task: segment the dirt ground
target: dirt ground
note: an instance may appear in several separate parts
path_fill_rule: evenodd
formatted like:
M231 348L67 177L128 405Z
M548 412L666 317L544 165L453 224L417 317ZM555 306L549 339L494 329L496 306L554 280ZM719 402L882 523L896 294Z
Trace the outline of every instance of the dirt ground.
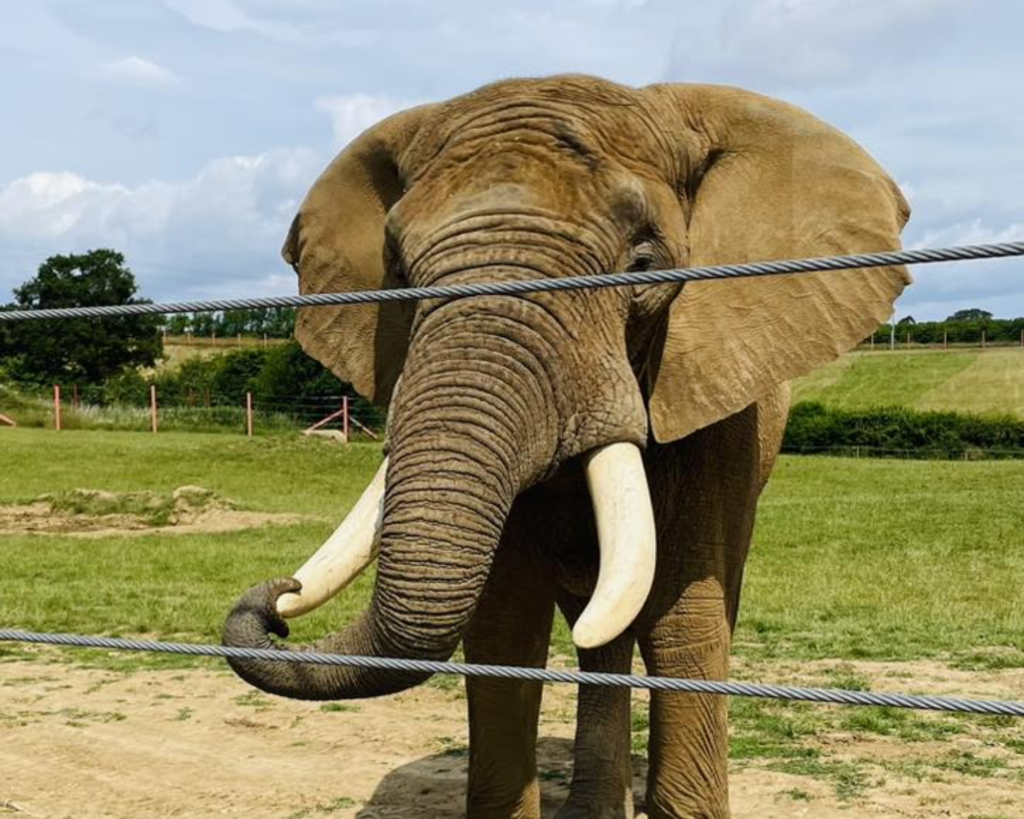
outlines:
M225 671L194 669L126 672L80 668L48 660L45 651L38 658L0 663L0 815L70 819L241 817L252 819L423 817L446 819L464 816L466 726L461 688L428 686L397 696L355 703L321 704L289 701L262 695ZM854 798L841 799L831 784L819 778L773 771L755 761L735 766L731 781L735 819L890 817L953 817L957 819L1021 819L1024 815L1024 750L1012 769L988 778L948 772L939 778L894 774L891 764ZM916 690L1018 698L1024 689L1024 670L967 673L928 664L855 663L845 665L870 680L875 690L900 690L912 677ZM539 752L545 816L552 816L565 797L570 765L575 691L562 685L547 688ZM888 760L922 754L892 736L830 736L831 752L839 758ZM645 764L636 757L636 793L641 801ZM973 744L982 756L984 742L966 735L948 741ZM794 681L813 668L811 663L792 669Z
M98 538L116 536L138 536L157 533L186 534L204 534L228 532L271 525L288 525L310 519L300 515L239 510L235 503L201 487L183 485L166 497L147 492L115 493L84 489L73 490L64 497L44 496L30 503L0 505L0 534L57 534L80 538ZM130 504L130 512L119 508Z

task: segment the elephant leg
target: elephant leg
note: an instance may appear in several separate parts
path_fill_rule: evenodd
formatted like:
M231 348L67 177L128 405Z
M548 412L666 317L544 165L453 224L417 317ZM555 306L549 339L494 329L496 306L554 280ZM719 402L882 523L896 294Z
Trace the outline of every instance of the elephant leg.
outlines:
M536 743L542 691L542 683L488 678L468 678L467 683L470 736L467 819L540 819L540 793L536 770ZM539 559L507 542L499 550L484 592L463 641L467 662L539 667L545 667L554 612L554 585Z
M579 687L573 773L568 800L556 815L556 819L631 819L633 812L631 737L630 688L583 685ZM578 651L580 669L586 671L613 673L630 673L635 639L631 629L601 648ZM583 610L587 601L563 592L558 598L559 606L571 627Z
M728 755L727 700L722 696L655 691L651 697L647 808L650 819L672 818L677 819L723 819L729 816L727 769ZM639 638L648 674L658 676L719 680L727 678L730 635L726 594L715 579L699 578L687 583L675 606L659 618L652 628Z
M768 453L759 440L759 408L753 407L674 444L655 450L647 463L651 485L665 488L654 503L658 530L658 575L647 606L637 623L638 640L648 673L660 676L720 680L727 679L732 630L738 609L743 569L751 538L757 497L763 482L763 462ZM650 819L724 819L729 816L727 699L722 696L661 692L652 693L647 808Z

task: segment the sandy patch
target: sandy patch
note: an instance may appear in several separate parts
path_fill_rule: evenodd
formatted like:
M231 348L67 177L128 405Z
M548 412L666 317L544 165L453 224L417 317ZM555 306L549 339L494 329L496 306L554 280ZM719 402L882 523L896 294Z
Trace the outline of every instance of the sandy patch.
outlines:
M44 495L27 504L0 506L0 534L58 534L76 537L136 536L156 533L195 534L227 532L270 525L287 525L313 519L307 516L281 513L252 512L239 509L236 503L202 487L182 486L167 495L148 492L114 493L97 490L78 489L53 495Z
M455 819L464 815L466 724L461 689L447 690L429 686L383 699L326 705L277 699L255 691L227 672L209 670L116 672L76 668L44 662L40 660L0 663L0 813L51 819L193 818L218 816L278 819L413 817ZM923 817L1024 817L1024 779L1004 774L982 779L949 772L938 781L870 771L870 787L852 800L840 800L829 783L815 777L776 772L749 762L735 769L730 784L735 819ZM552 816L565 797L570 770L575 691L567 686L551 686L546 692L539 753L545 816ZM924 748L882 736L857 739L845 752L868 759L916 758ZM1019 671L972 674L968 691L988 690L1006 698L1018 693ZM888 675L919 664L852 664L881 688ZM639 755L635 760L637 800L641 803L646 764ZM969 734L955 742L976 742Z

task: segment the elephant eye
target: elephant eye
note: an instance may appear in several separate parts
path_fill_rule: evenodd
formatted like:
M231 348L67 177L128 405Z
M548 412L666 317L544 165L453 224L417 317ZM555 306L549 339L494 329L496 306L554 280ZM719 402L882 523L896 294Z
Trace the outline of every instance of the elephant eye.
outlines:
M630 272L651 270L652 269L657 269L659 256L656 247L650 242L645 241L634 247L629 264L626 269Z

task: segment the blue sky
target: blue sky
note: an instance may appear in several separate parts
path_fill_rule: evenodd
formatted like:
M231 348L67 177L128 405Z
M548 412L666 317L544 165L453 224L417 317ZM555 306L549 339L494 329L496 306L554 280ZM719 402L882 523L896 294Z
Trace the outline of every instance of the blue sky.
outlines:
M796 102L848 132L872 152L904 188L916 211L904 238L908 247L1024 239L1024 4L1010 0L549 0L493 4L475 0L292 0L7 0L0 36L0 88L5 110L0 168L0 301L49 254L109 245L125 252L147 296L158 299L295 292L294 274L277 256L288 223L307 187L342 144L376 120L406 105L449 97L498 78L580 71L635 85L663 80L737 84ZM897 308L900 315L940 319L959 307L983 307L1001 316L1024 315L1024 260L922 268Z

